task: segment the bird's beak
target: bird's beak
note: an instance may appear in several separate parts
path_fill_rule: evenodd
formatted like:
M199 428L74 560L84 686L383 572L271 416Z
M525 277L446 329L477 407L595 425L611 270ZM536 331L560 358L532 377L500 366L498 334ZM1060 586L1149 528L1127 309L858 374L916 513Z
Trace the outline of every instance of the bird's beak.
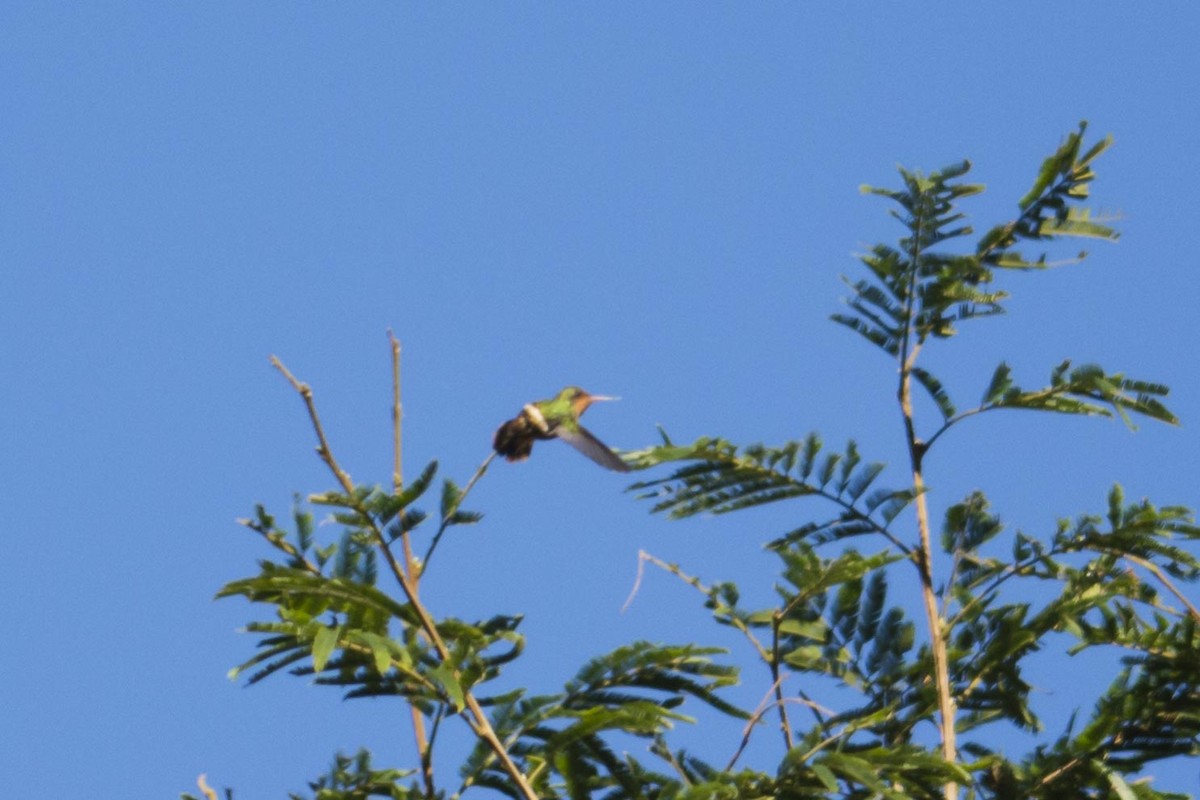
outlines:
M600 401L614 401L619 399L618 397L610 396L592 395L584 393L584 395L578 398L575 402L575 409L577 414L582 414L593 402Z

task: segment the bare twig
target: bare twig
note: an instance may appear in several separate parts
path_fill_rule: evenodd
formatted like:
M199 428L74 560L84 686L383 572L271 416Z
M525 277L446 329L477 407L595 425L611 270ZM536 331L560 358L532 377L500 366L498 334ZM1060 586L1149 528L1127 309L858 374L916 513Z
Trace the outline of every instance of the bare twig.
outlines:
M390 346L392 374L393 480L393 492L398 495L402 492L404 484L403 474L402 445L401 352L401 344L390 328L387 333ZM433 766L432 742L427 734L425 716L415 702L410 702L409 707L415 742L419 757L422 780L428 800L433 800L437 795ZM409 532L400 526L405 572L412 582L413 592L419 592L419 576L414 578L414 563Z
M772 646L769 652L741 619L735 613L728 616L729 623L744 635L770 670L772 682L768 695L775 693L775 702L771 704L778 709L785 747L789 752L795 745L781 685L786 675L782 674L780 668L781 659L779 632L785 611L777 611L772 617ZM712 590L697 578L686 574L677 565L666 563L641 549L639 553L638 567L634 585L622 609L622 613L630 606L640 587L644 576L644 566L648 562L676 576L707 596L711 596ZM732 759L736 761L749 738L748 728L742 746Z
M737 750L725 767L726 772L732 770L747 746L751 737L753 728L772 707L781 703L794 703L808 706L820 720L822 713L833 715L832 710L823 707L805 698L785 698L781 700L770 701L770 697L777 690L777 685L770 688L759 705L751 716L743 730L743 737Z
M388 546L385 536L369 512L355 497L353 484L348 474L339 466L330 449L318 416L310 387L298 381L276 356L271 356L271 362L289 381L303 399L319 441L318 453L326 463L346 492L348 500L367 523L373 538L418 619L421 628L434 648L441 662L448 665L453 663L449 650L428 611L420 601L415 586ZM497 736L484 710L469 688L463 687L463 702L468 713L459 712L474 734L492 750L505 772L513 781L526 800L538 800L536 793ZM454 678L459 677L454 669Z
M676 565L665 562L643 550L639 550L638 576L634 589L626 603L625 608L632 602L633 596L640 584L644 563L648 562L679 578L708 597L712 594L712 589L704 584L696 577L686 574ZM729 615L729 624L746 636L762 660L768 664L772 660L769 652L747 627L744 622L735 615Z
M782 681L785 676L781 675L780 668L781 657L780 644L780 629L784 616L782 610L777 610L772 616L772 648L771 657L768 663L773 680L773 690L775 695L786 752L790 752L794 746L793 735L782 692Z
M739 746L725 767L726 772L731 771L748 744L754 727L773 703L770 702L770 697L779 687L783 678L779 677L770 687L748 720L743 730L743 734Z
M292 386L301 396L306 406L311 421L318 439L317 453L332 471L347 495L352 495L354 486L349 475L343 471L334 458L329 448L325 434L315 407L311 387L299 381L276 356L272 355L270 359L273 366L282 373Z
M388 334L391 351L392 374L393 380L393 403L392 410L394 454L393 463L393 485L395 492L399 494L403 486L402 459L402 426L401 379L400 365L401 345L390 328Z
M644 568L646 561L651 557L643 550L639 550L638 561L635 579L633 586L625 602L620 609L620 613L624 614L632 604L636 596L640 589L644 575Z
M197 781L198 787L208 800L217 800L217 794L208 784L206 778L206 774L200 774Z

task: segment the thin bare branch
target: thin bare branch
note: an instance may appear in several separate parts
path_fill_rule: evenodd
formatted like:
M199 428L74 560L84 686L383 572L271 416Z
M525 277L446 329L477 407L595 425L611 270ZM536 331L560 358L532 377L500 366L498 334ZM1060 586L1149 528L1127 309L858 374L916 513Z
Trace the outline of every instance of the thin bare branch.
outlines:
M319 443L317 450L318 454L325 462L333 473L344 490L348 495L353 492L353 482L348 474L338 465L331 452L318 414L315 407L312 390L308 385L299 381L276 356L272 355L270 359L273 366L282 373L292 386L301 396L305 404Z
M644 567L649 555L643 550L639 550L636 574L634 584L625 602L620 609L620 613L624 614L632 604L636 596L640 589L644 576Z
M793 735L782 692L782 681L785 676L781 674L780 663L782 659L780 647L780 627L785 616L782 611L777 610L772 616L772 649L771 658L768 662L773 680L773 690L775 695L786 752L790 752L794 746Z
M392 374L393 481L393 492L399 496L403 489L401 363L401 345L390 327L387 332L390 347ZM418 753L426 799L433 800L437 794L434 777L432 743L427 733L424 714L415 702L409 702L409 708L416 748ZM410 533L401 526L401 538L405 572L412 582L414 592L419 592L419 576L414 578L414 564Z
M197 785L200 790L208 800L217 800L217 793L208 785L206 774L200 774L197 781Z
M296 379L277 357L271 356L271 362L284 375L303 398L319 442L318 452L342 485L349 501L367 523L374 540L417 617L422 630L435 649L441 663L453 664L452 656L434 621L418 596L415 582L411 581L391 550L383 533L368 510L355 499L354 486L348 475L339 466L330 449L318 416L310 387ZM468 713L460 714L476 736L486 743L526 800L539 800L529 781L517 766L497 736L483 708L470 690L463 687L463 701Z
M993 404L986 404L975 408L969 409L952 417L944 422L924 444L924 448L926 452L931 448L935 441L953 426L966 419L989 410L993 410L998 407Z
M771 707L781 703L794 703L809 707L820 720L822 713L832 715L833 711L817 704L806 698L785 698L781 700L770 701L770 697L776 690L777 686L772 686L768 691L760 704L751 716L743 730L743 737L737 750L725 767L725 771L731 771L747 746L751 737L754 726L760 722L762 717L770 711Z
M754 727L761 719L773 703L769 700L779 687L784 677L780 676L770 687L748 720L743 730L742 738L738 748L729 760L725 768L726 772L731 771L748 744Z
M712 594L712 589L704 584L696 577L686 574L676 565L665 562L643 550L639 550L639 584L642 567L642 562L648 562L679 578L708 597ZM734 615L730 615L729 624L746 636L762 660L768 664L771 660L770 653L754 635L741 619ZM629 600L626 604L627 608L632 599L632 592Z
M391 349L393 403L392 410L393 432L393 484L394 490L398 495L403 487L402 456L402 418L400 361L401 357L401 346L390 327L387 332Z

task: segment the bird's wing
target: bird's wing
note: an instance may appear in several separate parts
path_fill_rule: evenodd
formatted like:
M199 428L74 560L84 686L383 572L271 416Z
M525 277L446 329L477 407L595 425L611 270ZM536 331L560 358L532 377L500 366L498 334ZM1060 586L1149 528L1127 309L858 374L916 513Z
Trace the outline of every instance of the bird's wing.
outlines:
M569 429L565 426L560 426L555 432L557 436L596 463L608 469L621 472L630 472L630 467L606 445L581 426Z

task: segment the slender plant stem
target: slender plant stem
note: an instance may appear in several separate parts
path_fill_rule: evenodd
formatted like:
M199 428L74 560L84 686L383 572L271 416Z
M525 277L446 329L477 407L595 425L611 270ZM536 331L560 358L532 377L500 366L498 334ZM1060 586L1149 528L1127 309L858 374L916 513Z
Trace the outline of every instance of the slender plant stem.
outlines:
M313 394L309 386L299 381L276 356L272 355L269 360L275 368L280 371L293 387L300 394L305 405L318 440L317 453L333 473L347 495L352 495L354 486L350 477L338 464L332 455L321 423L314 404Z
M922 462L928 446L916 434L911 393L912 372L922 344L914 325L917 308L918 275L921 264L924 208L914 209L915 226L909 249L910 273L904 304L904 326L898 353L899 383L897 395L901 410L910 458L919 536L919 547L914 559L920 579L922 599L927 619L940 719L940 735L943 757L948 763L957 760L955 705L950 686L945 624L938 608L938 600L933 575L933 552ZM955 781L944 786L944 800L958 800L959 788Z
M394 489L397 494L402 490L403 484L402 459L402 413L401 390L401 371L400 367L401 353L401 344L389 328L388 333L391 352L393 403L392 410L393 432L393 483Z
M493 451L481 464L476 471L451 507L447 509L437 531L432 539L424 557L421 562L415 576L419 580L426 570L429 562L441 539L455 513L459 510L463 501L478 481L486 472L490 464L497 454Z
M640 584L643 565L648 562L679 578L705 595L711 597L713 590L701 582L699 578L684 573L677 565L665 562L642 549L639 553L639 563L638 576L634 589L622 610L629 607ZM744 635L764 662L770 663L772 659L770 653L754 635L744 621L735 614L729 614L728 623Z
M217 793L207 784L207 776L204 774L200 774L197 781L198 787L207 800L217 800Z
M736 614L729 614L728 621L746 637L763 661L768 665L772 678L772 684L766 696L775 695L775 702L771 704L777 707L780 720L780 726L787 751L791 751L794 746L792 730L786 707L787 698L783 696L782 683L786 676L781 673L780 626L786 612L776 611L772 619L772 646L769 652ZM697 590L711 597L712 589L704 585L698 578L686 574L676 565L667 563L644 551L639 551L638 572L634 587L621 611L629 607L641 584L645 564L649 562L683 580ZM745 730L741 745L731 760L727 772L736 762L749 740L751 728L769 708L764 700Z
M782 690L782 681L784 677L780 670L781 653L780 644L780 629L783 619L782 611L776 611L772 617L772 651L769 663L773 682L773 686L786 752L790 752L795 746L791 727Z
M955 721L956 709L950 686L945 631L942 617L937 606L937 597L933 582L931 537L927 506L925 501L923 476L919 469L913 472L914 487L917 491L917 513L921 544L918 566L922 587L922 598L930 631L931 650L933 657L941 725L943 757L948 761L954 761L957 755ZM947 784L946 791L947 800L954 800L958 797L957 784Z
M810 707L819 720L823 720L822 711L830 711L822 708L808 699L792 698L781 699L777 691L779 685L778 681L770 687L757 708L751 715L744 727L742 739L736 751L725 766L724 771L728 772L732 770L749 744L754 728L769 711L771 706L788 702L797 703ZM771 701L772 695L776 696L777 700Z
M664 741L660 739L659 743L661 747L652 751L669 764L675 771L685 786L691 786L695 783L687 771L671 751Z
M912 550L888 530L887 526L880 524L865 514L860 513L855 507L853 503L824 489L819 489L815 494L832 502L841 507L855 518L868 524L875 532L880 534L907 556L912 557Z
M355 507L369 526L373 537L418 619L421 628L433 646L442 664L453 665L452 657L434 621L420 600L414 584L389 548L385 537L366 508ZM497 736L484 710L470 690L463 686L463 702L467 712L460 714L476 736L488 745L525 800L538 800L536 792ZM318 453L338 480L350 501L354 503L354 486L349 476L339 465L332 453L316 410L311 388L294 377L276 356L271 356L271 362L289 381L304 401L319 442ZM455 679L459 677L457 670L453 670Z
M393 482L393 491L398 496L404 488L402 446L401 344L390 328L387 333L390 347L392 374ZM408 704L426 798L433 800L437 794L433 768L432 743L427 733L425 717L415 701ZM401 539L406 574L411 580L414 592L419 592L419 578L414 578L414 565L409 532L401 527Z

